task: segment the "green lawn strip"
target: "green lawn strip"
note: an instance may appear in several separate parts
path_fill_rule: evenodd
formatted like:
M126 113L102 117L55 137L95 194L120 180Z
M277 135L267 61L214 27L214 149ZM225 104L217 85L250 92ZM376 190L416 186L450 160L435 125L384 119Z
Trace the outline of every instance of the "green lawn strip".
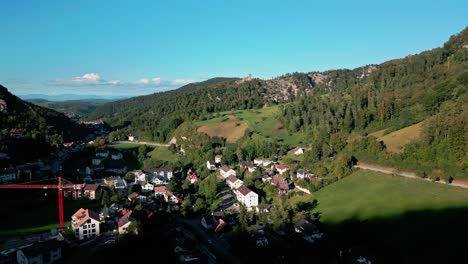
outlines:
M330 223L337 223L349 219L353 219L362 220L379 217L388 217L397 216L405 212L415 210L455 208L468 205L468 190L427 182L395 176L363 171L358 171L352 175L320 190L313 195L319 202L318 211L322 213L322 221Z

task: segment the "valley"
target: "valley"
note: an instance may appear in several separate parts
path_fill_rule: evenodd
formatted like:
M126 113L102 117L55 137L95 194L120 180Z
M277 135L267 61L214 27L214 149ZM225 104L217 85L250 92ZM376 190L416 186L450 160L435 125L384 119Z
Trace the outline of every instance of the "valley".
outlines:
M186 80L163 81L159 78L144 78L131 83L104 79L93 73L53 82L55 86L84 84L118 89L129 86L148 89L152 85L171 87L176 83L185 83L178 88L114 101L75 101L53 102L45 100L23 101L5 87L0 86L0 196L3 201L0 225L0 248L4 258L15 259L20 249L11 245L20 241L24 246L32 240L40 244L44 236L59 241L65 253L63 257L80 263L93 255L97 262L147 260L156 248L171 262L226 263L263 262L274 263L463 263L465 242L468 231L464 224L468 218L468 162L466 149L468 132L468 27L439 47L402 58L350 69L288 73L268 79L256 78L250 74L243 78L219 77L197 82ZM125 254L145 247L141 255ZM11 207L19 212L10 217Z

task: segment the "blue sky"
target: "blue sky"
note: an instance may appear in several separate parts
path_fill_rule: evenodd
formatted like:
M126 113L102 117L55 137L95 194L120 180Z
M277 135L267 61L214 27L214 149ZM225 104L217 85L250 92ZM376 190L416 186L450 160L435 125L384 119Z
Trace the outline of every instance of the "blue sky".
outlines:
M63 94L67 93L110 96L121 95L132 96L176 88L191 81L199 81L218 76L232 76L241 77L251 73L254 77L269 78L286 73L358 67L366 64L379 63L440 46L452 35L468 26L468 1L362 1L253 1L231 0L103 1L28 1L16 0L12 1L0 1L2 20L0 27L1 40L0 45L0 82L16 94Z

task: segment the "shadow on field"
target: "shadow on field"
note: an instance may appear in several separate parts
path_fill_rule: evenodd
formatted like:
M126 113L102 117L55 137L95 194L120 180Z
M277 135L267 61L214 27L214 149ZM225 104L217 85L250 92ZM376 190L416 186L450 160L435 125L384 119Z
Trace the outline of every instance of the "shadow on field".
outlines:
M467 247L468 227L468 207L451 209L408 212L397 217L381 219L370 219L366 221L351 220L335 225L326 225L321 227L325 234L323 238L319 243L311 244L303 240L301 236L295 234L281 237L275 240L278 235L268 230L267 234L270 244L268 248L256 248L247 234L240 238L233 245L242 263L321 263L340 264L357 263L356 259L362 256L371 260L373 264L380 263L468 263Z
M415 211L408 212L396 217L381 219L371 219L364 221L351 220L335 225L326 227L328 236L327 246L336 247L342 250L344 255L338 263L354 263L347 261L346 255L369 255L374 263L468 263L467 247L468 227L468 208L455 208L451 209ZM350 248L352 253L347 253Z

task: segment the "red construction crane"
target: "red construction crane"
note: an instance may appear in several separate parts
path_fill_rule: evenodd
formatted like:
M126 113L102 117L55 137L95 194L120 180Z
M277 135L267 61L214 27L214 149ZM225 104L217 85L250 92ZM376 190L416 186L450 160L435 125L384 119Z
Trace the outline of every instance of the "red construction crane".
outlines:
M64 179L63 180L67 182L66 186L62 184L62 179L61 177L58 177L58 184L32 184L33 182L26 183L22 184L0 184L0 189L58 189L58 199L59 221L59 229L62 230L64 229L64 219L63 198L63 189L76 189L81 187L81 184L74 184ZM52 179L47 179L48 182ZM45 180L40 180L43 181Z

